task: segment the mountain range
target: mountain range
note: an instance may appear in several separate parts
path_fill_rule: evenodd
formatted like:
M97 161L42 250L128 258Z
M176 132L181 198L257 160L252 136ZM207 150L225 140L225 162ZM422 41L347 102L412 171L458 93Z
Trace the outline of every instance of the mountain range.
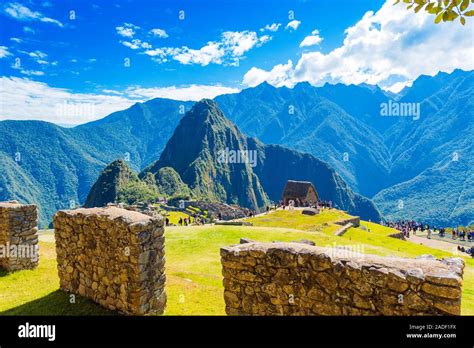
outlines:
M282 151L296 150L297 156L310 156L326 162L353 191L372 199L386 219L413 218L424 222L447 225L474 223L473 156L473 71L456 70L451 73L440 73L435 76L421 76L398 94L387 93L376 86L331 84L315 87L305 83L297 84L294 88L274 87L266 83L243 90L239 93L219 96L215 100L223 113L249 139L265 147L265 156L272 158L272 144ZM15 199L40 204L41 221L46 224L56 210L84 203L90 190L100 173L110 162L122 158L136 173L149 167L159 158L161 168L180 166L161 155L186 112L195 103L160 99L154 99L114 113L100 120L71 128L64 128L46 122L32 121L1 121L0 129L0 200ZM414 103L420 107L420 117L385 117L381 115L381 106L390 101L396 103ZM281 193L267 183L275 177L266 178L265 173L259 172L265 166L257 166L251 170L270 199ZM190 172L175 170L187 184L192 183L194 173L200 173L196 166ZM304 168L287 168L292 176L303 172ZM196 175L193 180L203 180L204 176ZM307 163L307 159L300 162L301 167ZM286 171L284 164L279 171Z
M172 171L176 177L175 184L186 184L192 197L235 204L260 211L270 204L270 200L279 201L287 179L295 179L313 182L318 189L320 198L333 201L334 205L364 219L379 221L381 216L371 201L353 192L339 175L325 163L308 154L304 154L276 145L265 145L256 139L245 136L233 123L226 118L215 101L204 99L193 106L180 121L158 160L146 167L139 175L143 182L143 187L152 183L156 184L153 190L161 193L163 170ZM111 202L120 201L120 192L135 180L135 176L122 161L115 161L104 170L93 187L86 201L88 207L101 206ZM178 187L171 192L182 192L182 187Z

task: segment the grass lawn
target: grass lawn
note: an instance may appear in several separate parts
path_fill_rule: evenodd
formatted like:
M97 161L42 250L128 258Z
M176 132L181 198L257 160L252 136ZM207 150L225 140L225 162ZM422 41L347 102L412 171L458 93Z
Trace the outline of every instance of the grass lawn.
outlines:
M239 243L240 238L248 238L260 241L291 241L303 239L313 240L319 246L351 245L367 253L382 255L392 255L412 257L424 254L431 254L437 257L453 256L450 253L385 236L391 233L390 229L374 224L370 226L370 232L357 228L350 229L343 237L338 237L326 232L331 220L329 216L302 216L301 211L283 212L278 211L271 214L252 218L253 227L239 226L206 226L168 227L165 232L166 242L166 263L168 303L165 315L224 315L224 305L220 258L219 252L220 247ZM0 274L0 315L95 315L114 314L87 300L76 296L76 303L69 303L69 296L58 290L58 280L56 268L54 243L50 240L40 242L40 266L34 271L21 271L10 274ZM474 315L474 260L466 258L466 264L463 291L462 315ZM310 227L316 220L322 227L322 231ZM336 211L336 219L341 218ZM313 223L306 218L314 219Z
M261 215L244 220L251 222L254 226L277 227L285 227L308 231L316 231L330 234L334 234L334 232L341 228L341 226L333 223L336 221L352 217L345 212L334 209L324 209L319 214L311 216L302 214L300 210L278 210L266 215Z
M183 218L188 218L189 216L188 214L178 211L169 211L167 216L171 224L178 225L178 222L180 218L185 219Z

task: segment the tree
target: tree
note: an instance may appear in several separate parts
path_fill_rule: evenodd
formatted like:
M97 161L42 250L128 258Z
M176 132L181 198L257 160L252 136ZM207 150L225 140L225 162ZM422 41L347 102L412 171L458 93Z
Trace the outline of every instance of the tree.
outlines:
M471 10L470 7L474 0L395 0L394 6L400 3L407 4L407 9L409 10L413 8L415 13L418 13L422 9L429 13L429 14L436 15L434 22L436 23L453 21L459 18L460 24L465 25L466 21L466 17L474 16L474 10Z
M139 202L151 202L155 201L158 197L158 193L152 188L148 186L145 182L139 181L131 181L126 184L121 186L117 194L116 202L121 203L131 204L135 204Z

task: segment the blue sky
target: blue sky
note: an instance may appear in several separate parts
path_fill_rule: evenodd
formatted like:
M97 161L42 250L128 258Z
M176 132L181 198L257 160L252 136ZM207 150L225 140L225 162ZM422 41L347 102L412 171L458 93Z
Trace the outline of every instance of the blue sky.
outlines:
M430 18L415 15L382 0L339 0L336 6L334 0L278 1L193 1L111 0L81 1L26 0L4 2L0 7L0 67L2 83L2 111L0 119L41 119L61 123L79 123L103 116L116 109L125 107L138 100L146 100L156 96L195 100L205 96L237 91L267 81L276 86L291 86L303 80L315 85L331 82L377 84L386 89L399 90L421 74L432 74L457 68L472 69L472 62L462 62L461 55L472 54L472 37L467 39L472 23L463 28L449 24L442 37ZM93 103L101 109L91 117L60 120L43 114L59 103ZM459 40L467 40L467 51L455 46L448 56L441 51L432 53L436 42ZM13 96L12 89L21 90L24 100ZM424 55L424 63L414 63Z

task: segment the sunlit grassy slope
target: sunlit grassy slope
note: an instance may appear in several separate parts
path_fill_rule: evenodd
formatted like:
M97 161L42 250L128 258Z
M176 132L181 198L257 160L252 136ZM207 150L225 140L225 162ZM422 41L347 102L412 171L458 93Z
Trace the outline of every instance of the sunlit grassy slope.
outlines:
M344 213L335 211L325 212L314 217L302 216L301 211L283 212L278 211L271 214L252 218L253 227L239 226L208 226L170 227L166 229L166 262L168 305L165 315L225 315L219 249L223 246L239 243L240 238L248 238L259 241L292 241L304 239L313 240L318 246L327 246L350 245L362 252L381 255L394 255L412 257L424 254L431 254L437 257L453 256L449 253L389 237L393 230L374 224L363 223L371 232L358 228L351 229L342 237L337 237L328 231L332 230L331 222L344 217ZM54 242L40 242L41 257L40 265L35 271L22 271L10 274L0 274L0 314L7 315L88 315L113 314L87 300L76 297L76 303L69 303L69 296L59 290L55 259ZM467 265L464 279L462 313L474 315L474 261L466 258Z

